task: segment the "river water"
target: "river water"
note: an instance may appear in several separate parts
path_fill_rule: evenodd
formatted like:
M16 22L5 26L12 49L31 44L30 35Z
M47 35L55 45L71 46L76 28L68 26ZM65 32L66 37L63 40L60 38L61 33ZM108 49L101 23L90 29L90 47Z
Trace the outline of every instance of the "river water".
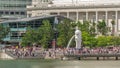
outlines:
M53 60L41 60L35 59L33 60L0 60L0 68L120 68L120 60L117 61L113 60L98 60L100 61L94 60L86 60L74 61L76 60L71 61L67 61Z

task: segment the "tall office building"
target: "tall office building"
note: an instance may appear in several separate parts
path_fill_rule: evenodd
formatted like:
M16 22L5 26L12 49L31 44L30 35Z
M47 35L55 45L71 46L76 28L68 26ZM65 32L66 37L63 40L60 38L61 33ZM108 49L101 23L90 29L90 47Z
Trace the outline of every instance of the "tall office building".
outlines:
M23 17L26 17L26 6L31 4L31 0L0 0L0 17L2 18L9 17L7 18L12 17L21 17L19 18Z

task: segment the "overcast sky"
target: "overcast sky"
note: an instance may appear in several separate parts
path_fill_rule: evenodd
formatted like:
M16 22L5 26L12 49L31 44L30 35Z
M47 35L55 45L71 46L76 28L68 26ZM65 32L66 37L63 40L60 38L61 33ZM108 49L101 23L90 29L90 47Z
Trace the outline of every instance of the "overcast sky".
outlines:
M63 2L67 2L78 1L95 1L93 0L53 0L56 1Z
M53 2L56 3L72 3L72 1L76 2L74 3L82 2L86 3L86 2L90 3L94 2L97 3L101 3L99 2L104 3L111 3L115 2L118 3L119 2L120 4L120 0L54 0Z
M92 1L97 1L95 0L54 0L54 2L63 3L67 2L66 3L68 2L69 3L73 1L75 2L80 1L81 3L81 1L85 2Z
M55 1L59 2L57 1L62 2L69 2L76 1L74 2L79 1L120 1L120 0L53 0Z

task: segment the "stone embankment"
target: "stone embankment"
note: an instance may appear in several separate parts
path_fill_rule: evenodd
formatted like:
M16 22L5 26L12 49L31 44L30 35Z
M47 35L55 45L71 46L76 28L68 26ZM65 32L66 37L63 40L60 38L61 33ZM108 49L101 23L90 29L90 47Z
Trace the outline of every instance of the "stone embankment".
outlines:
M10 56L3 51L1 51L0 54L0 59L10 59L10 60L14 59L14 58Z

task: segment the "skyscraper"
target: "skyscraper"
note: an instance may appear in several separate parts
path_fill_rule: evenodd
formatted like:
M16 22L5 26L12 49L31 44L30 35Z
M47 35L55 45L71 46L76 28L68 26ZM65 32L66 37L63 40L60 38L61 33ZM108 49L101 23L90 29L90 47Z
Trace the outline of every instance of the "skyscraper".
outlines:
M6 16L7 17L26 17L26 6L31 4L31 0L0 0L0 16L1 18Z

